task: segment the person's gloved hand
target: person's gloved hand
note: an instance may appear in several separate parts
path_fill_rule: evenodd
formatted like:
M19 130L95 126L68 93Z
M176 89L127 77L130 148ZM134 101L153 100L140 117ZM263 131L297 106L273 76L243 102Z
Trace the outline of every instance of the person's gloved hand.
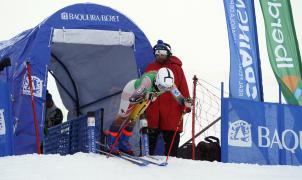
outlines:
M184 98L183 102L185 107L184 112L185 113L190 113L191 111L192 104L192 100L189 96L188 98Z
M184 106L188 107L186 108L191 108L192 106L192 100L189 96L188 98L184 98Z
M157 98L157 94L155 93L147 93L146 95L146 99L152 101L150 102L154 102Z

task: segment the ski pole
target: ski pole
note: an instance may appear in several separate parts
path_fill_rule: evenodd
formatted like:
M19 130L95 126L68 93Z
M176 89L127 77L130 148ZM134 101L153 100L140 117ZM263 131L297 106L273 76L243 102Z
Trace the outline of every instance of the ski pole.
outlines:
M175 140L176 134L178 131L181 124L183 120L183 117L184 113L183 113L179 121L175 132L174 132L173 136L169 149L166 159L166 163L167 163L173 146Z

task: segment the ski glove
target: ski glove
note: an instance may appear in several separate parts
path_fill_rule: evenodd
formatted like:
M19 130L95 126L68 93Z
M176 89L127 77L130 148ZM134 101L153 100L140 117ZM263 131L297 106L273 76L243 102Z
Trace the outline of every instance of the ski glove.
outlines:
M182 100L182 104L185 106L184 113L190 113L191 111L192 104L192 100L189 96L188 98L183 98Z
M188 98L184 98L182 99L182 103L185 107L190 108L192 107L192 100L189 96Z
M145 97L146 99L152 101L150 102L154 102L157 98L157 93L152 92L148 92L150 93L147 93Z

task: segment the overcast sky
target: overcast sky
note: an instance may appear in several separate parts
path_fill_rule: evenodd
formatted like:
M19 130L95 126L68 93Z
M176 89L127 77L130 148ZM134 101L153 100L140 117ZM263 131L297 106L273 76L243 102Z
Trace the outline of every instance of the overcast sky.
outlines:
M99 0L90 2L108 6L121 12L134 21L144 32L153 46L158 39L162 39L171 45L173 53L183 61L183 66L190 88L192 85L192 78L194 74L218 87L220 86L220 82L225 82L225 86L228 87L229 67L229 52L227 31L223 4L223 0L129 0ZM72 0L1 0L0 5L1 8L0 15L1 28L0 33L0 40L7 40L25 30L33 27L58 10L68 5L78 3L84 1ZM260 52L261 58L263 79L264 97L266 101L271 101L276 102L278 99L278 89L274 75L270 66L266 49L263 19L260 7L259 2L255 0ZM291 0L295 23L298 41L301 49L302 35L302 0ZM53 81L49 85L51 90L54 87Z

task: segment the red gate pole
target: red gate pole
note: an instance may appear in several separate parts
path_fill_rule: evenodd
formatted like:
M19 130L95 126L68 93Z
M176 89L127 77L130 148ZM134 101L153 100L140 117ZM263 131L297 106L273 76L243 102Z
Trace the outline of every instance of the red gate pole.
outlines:
M197 81L198 79L195 74L193 78L193 93L192 108L192 160L195 160L195 153L196 155L195 151L196 147L195 142L195 112L196 112L195 110L196 106L195 108L196 96L196 91Z
M26 62L27 75L28 75L29 84L31 96L32 106L34 119L35 131L36 138L37 152L39 154L41 154L40 146L40 142L38 126L38 122L36 112L36 108L35 104L33 91L32 78L31 73L30 66L29 62Z

